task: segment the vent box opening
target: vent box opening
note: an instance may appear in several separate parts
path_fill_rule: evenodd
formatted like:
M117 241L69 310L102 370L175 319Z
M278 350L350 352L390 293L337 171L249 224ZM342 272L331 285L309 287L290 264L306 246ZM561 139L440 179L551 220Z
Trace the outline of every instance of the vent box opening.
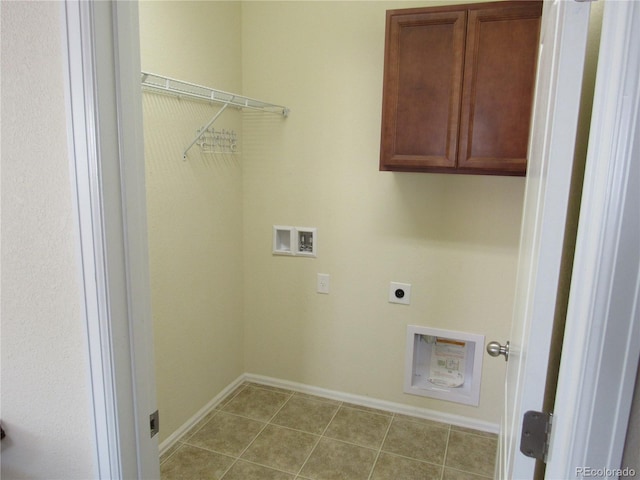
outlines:
M404 392L406 393L471 405L478 406L479 399L482 364L485 337L481 335L410 325L407 329L407 355L406 353Z

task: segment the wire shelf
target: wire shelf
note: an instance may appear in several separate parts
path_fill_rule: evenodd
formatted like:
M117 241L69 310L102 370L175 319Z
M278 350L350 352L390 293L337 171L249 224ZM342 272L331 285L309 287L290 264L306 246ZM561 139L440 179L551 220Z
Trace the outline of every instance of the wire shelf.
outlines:
M195 99L203 101L219 103L224 105L209 122L197 131L197 135L183 152L183 159L186 159L188 150L195 144L209 148L212 144L202 139L209 132L212 125L228 106L232 106L239 109L252 109L281 115L287 117L290 110L286 107L265 102L241 95L167 77L147 72L141 72L141 84L144 89L159 93ZM234 132L233 144L235 149L237 139Z

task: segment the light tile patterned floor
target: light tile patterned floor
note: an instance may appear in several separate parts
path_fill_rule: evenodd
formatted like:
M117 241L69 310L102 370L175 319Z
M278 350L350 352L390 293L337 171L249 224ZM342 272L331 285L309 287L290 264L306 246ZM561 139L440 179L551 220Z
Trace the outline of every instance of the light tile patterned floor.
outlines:
M495 435L295 392L246 382L228 396L221 404L173 446L161 459L161 480L253 480L414 480L481 480L493 477L497 443Z

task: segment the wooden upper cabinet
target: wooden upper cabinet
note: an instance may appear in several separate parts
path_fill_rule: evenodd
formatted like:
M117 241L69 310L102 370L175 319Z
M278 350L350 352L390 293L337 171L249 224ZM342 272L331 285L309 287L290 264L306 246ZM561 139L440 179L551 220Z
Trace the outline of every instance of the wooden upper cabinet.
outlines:
M423 9L395 15L388 14L384 97L383 102L382 155L385 167L418 168L424 166L455 168L462 85L466 22L467 11L441 12L431 12Z
M517 1L387 11L380 170L516 175L525 175L536 68L542 1Z

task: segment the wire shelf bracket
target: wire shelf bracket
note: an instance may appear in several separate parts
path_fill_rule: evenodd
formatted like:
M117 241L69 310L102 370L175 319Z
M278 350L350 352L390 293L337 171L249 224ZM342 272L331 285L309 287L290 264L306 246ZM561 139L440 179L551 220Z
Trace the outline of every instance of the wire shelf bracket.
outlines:
M183 151L183 159L187 159L187 152L198 141L225 110L230 106L240 109L251 109L270 113L279 114L286 118L290 110L286 107L265 102L244 96L215 89L147 72L141 72L141 82L144 89L155 92L222 104L223 106L205 126L198 131L199 133Z

